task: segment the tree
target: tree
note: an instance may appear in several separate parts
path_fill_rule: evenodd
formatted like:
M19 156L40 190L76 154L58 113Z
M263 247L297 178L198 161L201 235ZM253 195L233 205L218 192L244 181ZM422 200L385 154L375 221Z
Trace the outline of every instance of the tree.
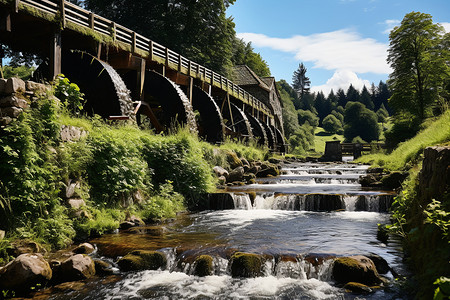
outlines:
M364 86L361 92L360 98L360 102L364 104L366 107L367 108L371 110L374 110L374 103L372 102L372 98L366 86Z
M320 120L320 124L322 124L322 122L325 116L326 116L331 112L330 109L329 105L327 105L327 102L323 92L322 93L321 91L317 93L314 103L314 107L316 108L317 112L317 114Z
M366 108L362 103L358 102L350 102L346 104L344 120L345 120L344 132L344 136L347 141L352 141L355 137L359 136L364 140L368 142L379 139L380 129L377 120L377 115L372 111Z
M283 106L282 114L283 118L283 125L286 137L288 138L297 131L299 130L299 125L298 120L297 113L294 106L293 99L292 95L289 94L290 88L286 81L282 80L276 83L278 89L280 93L281 99Z
M294 72L293 77L293 87L294 89L298 94L301 100L302 99L304 95L309 93L310 89L310 84L311 84L310 80L306 75L307 70L303 63L301 63L296 71Z
M316 128L319 124L319 118L312 112L308 110L303 110L299 109L301 110L297 110L298 122L298 124L302 125L306 123L307 121L312 127Z
M190 59L226 76L231 64L233 38L235 37L234 22L225 13L227 7L236 0L135 0L131 1L121 0L85 0L86 8L127 27L181 54Z
M439 91L442 90L445 79L448 79L450 71L449 63L450 59L450 49L444 45L444 35L445 31L441 25L433 23L431 15L418 12L411 12L404 17L400 25L394 28L389 35L390 42L390 46L388 50L388 60L393 70L389 77L389 85L392 91L392 96L389 104L394 110L396 114L409 113L417 117L420 122L431 115L433 106L437 103L439 97Z
M340 90L339 88L337 94L338 102L338 106L345 107L347 103L347 98L344 90L340 88Z
M340 131L342 131L342 124L338 118L332 114L330 114L324 118L323 122L323 126L324 130L330 133L337 133Z
M348 89L346 96L347 102L359 102L360 100L360 95L358 91L358 90L355 89L351 83Z
M246 43L241 38L240 40L236 36L233 40L232 49L233 52L231 60L233 65L246 65L252 70L260 77L266 77L271 75L269 67L266 61L262 58L260 54L254 52L254 48L251 46L251 42Z

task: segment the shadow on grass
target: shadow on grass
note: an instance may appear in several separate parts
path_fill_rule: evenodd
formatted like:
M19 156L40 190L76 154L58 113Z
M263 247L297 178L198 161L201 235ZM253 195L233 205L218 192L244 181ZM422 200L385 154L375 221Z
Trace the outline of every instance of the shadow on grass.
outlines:
M314 135L319 136L331 136L335 135L333 133L329 133L324 131L322 131L317 133Z

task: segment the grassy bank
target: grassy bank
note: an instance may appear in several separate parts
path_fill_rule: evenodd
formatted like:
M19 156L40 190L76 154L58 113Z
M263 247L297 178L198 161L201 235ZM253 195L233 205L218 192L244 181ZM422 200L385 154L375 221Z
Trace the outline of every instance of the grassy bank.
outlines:
M450 256L450 194L448 190L432 199L427 198L419 191L425 189L419 185L419 173L422 168L423 152L426 147L438 145L450 145L450 110L434 120L428 120L421 131L413 138L401 144L390 154L378 154L362 156L357 162L369 163L373 166L380 167L391 170L409 171L409 177L403 182L402 187L392 207L392 223L388 227L392 233L401 236L404 242L404 248L409 263L415 274L413 283L410 287L419 299L433 299L446 299L450 294L450 270L449 266ZM444 187L429 187L429 189L440 189ZM444 174L436 174L432 176L444 176Z
M442 144L448 144L450 140L450 111L448 111L435 120L428 120L428 125L413 138L400 144L391 154L381 154L365 155L358 159L357 162L370 164L374 166L382 167L391 170L401 170L410 168L415 165L420 161L423 150L427 147Z
M31 240L41 243L50 249L59 249L67 246L75 240L80 240L117 229L120 223L133 214L148 222L174 217L177 212L185 210L194 205L200 195L214 190L217 180L212 171L214 165L228 166L227 155L231 151L248 160L262 160L268 156L268 150L229 141L218 147L199 140L187 130L181 128L175 133L165 136L139 129L136 125L128 123L108 123L99 118L73 118L63 104L47 96L43 96L38 100L31 102L31 109L26 110L0 133L0 228L6 231L6 239L0 241L0 262L10 259L11 252L7 250L12 240ZM69 128L76 127L82 137L63 142L60 129L64 127ZM69 205L69 198L82 199L80 208ZM71 186L73 191L68 195Z

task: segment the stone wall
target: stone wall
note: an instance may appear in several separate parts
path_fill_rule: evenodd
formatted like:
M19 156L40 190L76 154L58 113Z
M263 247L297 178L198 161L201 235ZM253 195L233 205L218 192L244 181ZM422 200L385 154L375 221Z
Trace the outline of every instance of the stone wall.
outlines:
M431 199L442 200L444 194L449 193L450 181L450 147L437 146L433 147L429 147L424 150L424 157L422 169L419 175L419 185L418 196L424 206L431 202Z
M41 94L45 93L50 90L50 87L43 84L36 83L31 81L24 81L18 78L11 78L9 79L0 79L0 126L3 127L11 123L14 119L18 117L23 110L29 107L30 103Z

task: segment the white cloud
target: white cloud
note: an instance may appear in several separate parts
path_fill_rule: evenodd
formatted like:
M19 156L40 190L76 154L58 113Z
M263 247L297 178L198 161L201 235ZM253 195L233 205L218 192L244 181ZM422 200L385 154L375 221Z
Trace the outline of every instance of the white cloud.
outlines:
M393 19L391 20L384 20L386 21L382 24L385 24L386 28L385 31L382 32L385 34L390 34L391 30L395 27L400 25L401 21L399 20Z
M450 23L446 22L441 22L440 24L442 25L447 33L450 33Z
M386 74L390 73L390 69L386 61L388 45L379 42L374 39L368 38L363 38L355 31L348 29L344 29L330 32L314 34L307 36L298 35L288 38L279 38L269 37L263 34L249 33L239 33L237 37L241 38L257 47L266 47L285 52L293 53L296 60L313 62L313 68L320 68L328 70L350 70L356 73L363 73L370 72L378 74Z
M368 89L370 87L371 83L367 80L362 79L358 77L356 73L349 70L340 70L335 72L331 78L327 80L326 84L318 86L311 86L311 92L316 92L321 91L327 96L330 92L332 88L335 94L340 87L346 92L351 83L356 90L361 90L365 84Z

